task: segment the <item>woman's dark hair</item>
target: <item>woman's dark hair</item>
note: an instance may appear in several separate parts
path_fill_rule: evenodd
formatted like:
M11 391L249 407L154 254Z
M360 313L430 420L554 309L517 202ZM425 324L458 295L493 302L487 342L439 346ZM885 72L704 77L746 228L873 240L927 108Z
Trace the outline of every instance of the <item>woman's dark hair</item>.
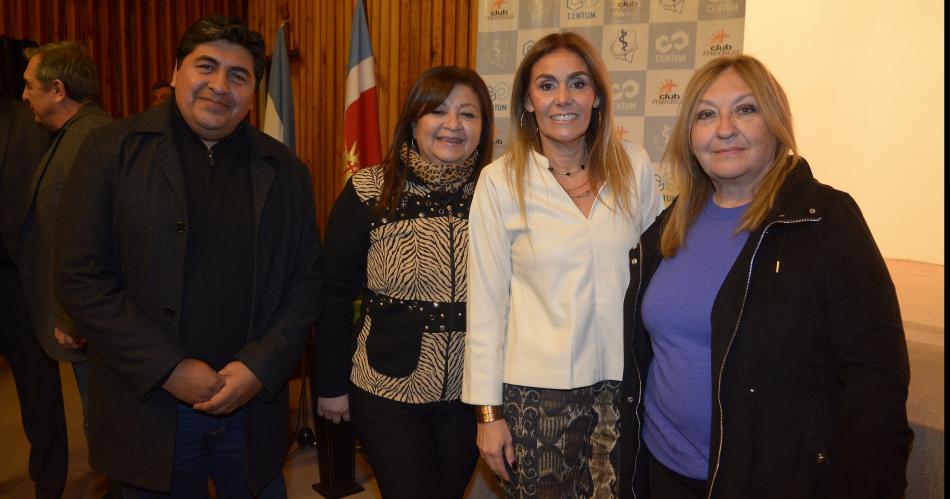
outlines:
M219 15L210 15L201 18L190 26L181 39L177 48L177 63L180 68L185 57L193 51L197 45L223 40L236 44L248 50L251 54L254 61L255 85L260 82L265 68L265 44L260 32L252 31L244 21L238 18L231 18Z
M401 151L403 144L409 143L413 136L414 124L421 117L433 111L441 105L457 85L465 85L475 93L479 102L482 127L478 145L476 149L477 157L473 174L476 179L484 165L491 161L493 148L493 108L489 91L486 84L478 74L470 69L453 66L439 66L428 69L420 75L410 90L396 124L394 136L387 154L382 163L383 173L383 187L377 207L380 212L394 214L395 208L402 196L408 168L402 158Z

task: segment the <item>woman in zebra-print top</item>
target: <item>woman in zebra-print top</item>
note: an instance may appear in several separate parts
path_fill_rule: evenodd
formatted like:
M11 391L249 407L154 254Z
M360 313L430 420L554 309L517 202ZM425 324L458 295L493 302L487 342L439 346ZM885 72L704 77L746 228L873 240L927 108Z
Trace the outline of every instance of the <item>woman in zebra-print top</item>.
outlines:
M479 455L474 443L476 426L473 410L460 402L467 288L468 211L477 176L492 155L492 104L486 84L474 71L456 67L435 67L423 73L410 91L397 124L394 140L383 164L358 171L346 185L332 209L327 229L323 266L326 301L317 334L318 413L335 422L352 418L356 435L360 439L384 497L429 498L462 497ZM353 300L362 292L360 320L353 326Z

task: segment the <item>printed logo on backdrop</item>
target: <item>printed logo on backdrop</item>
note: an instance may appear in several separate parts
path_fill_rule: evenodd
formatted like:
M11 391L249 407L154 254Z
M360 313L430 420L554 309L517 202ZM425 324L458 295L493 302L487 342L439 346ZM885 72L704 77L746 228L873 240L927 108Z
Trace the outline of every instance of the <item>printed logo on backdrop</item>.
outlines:
M633 62L635 54L639 47L637 40L637 30L628 31L621 28L617 37L610 45L610 52L614 59L625 61L629 63Z
M542 28L557 28L559 19L558 0L520 0L518 3L520 7L519 14L519 29Z
M740 54L743 43L743 20L739 20L725 20L701 21L697 23L696 65L699 66L718 56Z
M661 82L661 83L657 89L653 102L654 105L679 105L681 97L677 90L678 86L671 77Z
M517 29L515 18L515 5L517 5L517 0L481 0L486 8L481 12L487 12L480 18L479 31L495 31L512 30Z
M685 69L694 67L695 51L693 47L696 27L696 23L659 23L652 25L649 64L649 69Z
M555 28L548 28L544 29L517 30L516 48L517 46L516 53L517 59L515 67L519 64L524 56L538 40L547 35L558 30ZM515 72L513 68L512 73Z
M612 72L620 71L643 70L647 69L647 58L649 39L649 24L622 24L620 25L607 25L603 27L604 33L602 43L602 56L607 69Z
M489 92L493 105L493 111L496 116L506 115L509 111L511 92L511 87L506 81L501 81L488 86Z
M497 158L504 154L507 150L509 145L511 129L511 123L509 117L499 118L496 114L495 121L495 125L493 131L493 143L494 141L493 157Z
M698 19L702 20L711 19L725 19L744 18L745 12L745 0L700 0Z
M731 37L725 29L719 28L709 39L706 44L706 48L703 53L703 57L716 57L724 55L736 54L740 52L727 40Z
M686 0L660 0L659 3L661 9L668 12L672 12L678 14L682 14L685 6Z
M698 17L699 0L651 0L650 11L650 21L655 24L657 23L678 22L695 22Z
M646 116L644 124L644 141L642 145L647 151L652 162L659 163L671 136L675 121L675 117L668 117Z
M591 25L593 23L602 24L603 10L603 5L601 0L564 0L563 18L561 24L568 27Z
M604 0L608 3L605 10L606 24L624 24L644 22L649 22L649 8L650 0Z
M614 112L615 116L643 116L644 112L644 101L645 93L643 90L646 84L646 72L642 71L632 71L630 72L614 72L611 74L612 84L612 92Z
M484 19L489 22L500 21L506 21L514 19L514 13L507 8L508 0L486 0L492 2L488 12Z
M481 74L499 74L514 73L516 59L514 50L517 32L510 31L508 32L486 32L478 33L477 41L478 45L477 58L477 66Z
M644 127L644 118L641 116L634 117L630 116L614 116L614 137L618 140L632 142L638 144L642 144L642 140Z
M663 71L651 71L647 73L645 88L646 94L645 99L645 116L659 116L674 117L679 109L685 87L693 71L689 70Z

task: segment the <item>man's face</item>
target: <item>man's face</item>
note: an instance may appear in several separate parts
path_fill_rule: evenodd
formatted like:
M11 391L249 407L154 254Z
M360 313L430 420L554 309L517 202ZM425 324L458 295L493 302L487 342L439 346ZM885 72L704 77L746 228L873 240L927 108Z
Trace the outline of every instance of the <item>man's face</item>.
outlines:
M171 84L175 89L175 99L182 116L191 129L209 145L230 135L248 113L254 100L255 81L253 55L242 46L223 40L199 44L184 59L176 71Z
M55 113L58 100L54 87L55 81L48 85L44 85L36 78L37 70L42 55L36 55L31 58L23 75L25 86L21 99L28 104L32 111L37 124L49 130L54 130L58 128L54 122Z

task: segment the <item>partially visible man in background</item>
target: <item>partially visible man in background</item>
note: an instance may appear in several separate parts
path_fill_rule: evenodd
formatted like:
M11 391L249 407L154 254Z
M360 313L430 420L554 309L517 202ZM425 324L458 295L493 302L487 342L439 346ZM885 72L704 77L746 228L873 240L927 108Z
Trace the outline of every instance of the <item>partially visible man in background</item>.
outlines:
M82 402L84 427L88 410L88 373L86 359L85 339L75 334L73 322L55 299L53 289L53 253L60 197L66 180L80 146L88 134L96 128L111 121L111 116L95 102L99 92L97 69L88 52L82 45L72 41L59 41L24 50L29 62L23 76L25 85L22 97L32 110L35 122L50 133L49 146L36 168L27 189L27 199L18 218L21 224L17 263L31 320L39 342L54 360L71 362Z
M172 95L172 86L167 82L157 82L151 86L151 106L156 106L162 103Z

